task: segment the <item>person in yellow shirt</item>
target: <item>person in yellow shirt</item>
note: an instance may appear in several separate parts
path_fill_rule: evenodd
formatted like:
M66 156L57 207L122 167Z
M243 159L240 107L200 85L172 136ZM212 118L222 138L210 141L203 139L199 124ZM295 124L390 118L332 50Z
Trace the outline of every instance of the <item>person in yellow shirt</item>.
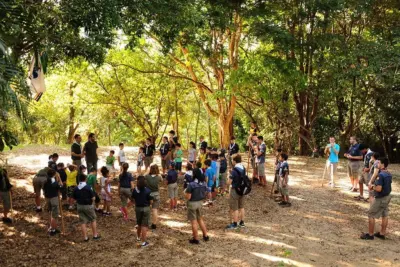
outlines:
M67 178L66 182L67 188L67 193L69 208L67 209L72 210L74 209L73 204L74 204L73 193L75 188L77 184L77 174L78 176L77 166L72 164L71 164L67 166L66 172Z
M199 155L198 159L198 163L199 162L201 163L201 167L203 170L204 171L206 167L205 165L206 155L207 157L206 150L206 149L202 147L201 146Z

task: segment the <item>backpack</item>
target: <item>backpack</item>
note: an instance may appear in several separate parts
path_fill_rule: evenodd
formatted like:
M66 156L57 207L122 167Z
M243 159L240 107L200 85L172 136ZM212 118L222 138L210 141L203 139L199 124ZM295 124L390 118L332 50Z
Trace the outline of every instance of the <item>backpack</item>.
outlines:
M203 183L198 183L193 181L189 183L192 188L192 192L196 190L199 190L199 194L201 198L201 199L205 199L206 197L207 192L207 188L205 184L205 183L201 182Z
M238 182L238 186L235 187L237 194L241 196L249 194L251 191L252 186L251 182L249 178L246 174L246 171L244 170L243 174L236 168L232 169L235 170L239 176Z

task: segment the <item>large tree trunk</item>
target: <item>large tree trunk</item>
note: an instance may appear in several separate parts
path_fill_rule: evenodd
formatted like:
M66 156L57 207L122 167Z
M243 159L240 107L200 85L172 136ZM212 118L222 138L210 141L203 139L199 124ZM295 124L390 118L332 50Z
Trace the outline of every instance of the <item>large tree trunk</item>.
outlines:
M219 128L219 132L218 130L220 143L220 148L228 149L228 147L230 143L230 139L233 134L232 130L233 118L230 118L226 116L219 116L218 122Z

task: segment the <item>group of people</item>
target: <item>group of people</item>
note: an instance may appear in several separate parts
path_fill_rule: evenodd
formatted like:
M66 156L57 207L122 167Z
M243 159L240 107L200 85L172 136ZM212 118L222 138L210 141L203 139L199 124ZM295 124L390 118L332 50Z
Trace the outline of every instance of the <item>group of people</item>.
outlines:
M368 202L370 205L368 212L369 224L368 233L363 233L360 238L366 240L372 240L376 237L381 239L385 239L386 231L388 223L389 205L391 198L391 190L392 176L387 168L389 163L387 158L381 157L379 153L371 150L367 144L358 144L356 136L351 136L349 141L350 143L350 149L343 155L347 160L347 172L350 180L351 186L349 190L352 192L359 192L359 195L354 197L356 200ZM337 180L337 169L339 158L340 146L336 142L335 137L330 137L329 142L324 151L328 158L326 167L330 170L330 185L333 189ZM382 218L381 229L379 232L375 232L375 219ZM368 197L364 197L364 184L368 193Z

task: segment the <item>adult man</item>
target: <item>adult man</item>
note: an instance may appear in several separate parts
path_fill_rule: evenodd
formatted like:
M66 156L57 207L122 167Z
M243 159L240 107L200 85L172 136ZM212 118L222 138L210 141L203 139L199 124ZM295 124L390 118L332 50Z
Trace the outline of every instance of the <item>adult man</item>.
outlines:
M240 227L245 227L244 220L245 213L244 208L244 196L239 195L236 191L236 187L239 186L239 181L241 176L245 174L245 169L241 163L241 158L240 154L236 154L233 158L234 167L231 172L231 174L228 181L228 185L232 185L231 186L229 201L230 211L231 215L232 223L227 226L226 229L235 229L239 226ZM240 221L238 225L238 223L240 217Z
M331 177L330 185L333 189L335 186L335 180L337 180L337 168L339 160L339 155L340 147L335 141L335 136L334 138L333 136L329 138L329 143L325 148L325 154L329 154L328 163L327 161L326 169L329 165L330 173L330 179Z
M374 236L381 239L385 239L386 230L388 223L388 219L389 211L388 207L391 199L391 190L392 176L387 170L388 162L388 158L380 158L379 160L378 167L380 171L377 179L372 187L374 191L374 199L372 203L368 212L369 224L369 228L368 233L363 233L360 238L367 240L373 240ZM375 227L375 219L381 218L382 216L382 221L381 228L380 232L374 233Z
M359 184L360 192L359 196L354 197L355 199L360 200L364 200L363 192L364 192L363 188L364 184L368 185L369 179L370 178L369 174L370 168L372 164L370 165L371 158L374 153L374 152L369 149L368 145L360 144L359 149L364 157L364 162L362 170L362 173L359 179Z
M175 146L178 142L178 138L175 134L175 132L176 131L172 130L170 131L169 132L169 143L171 151L171 162L174 158L175 150Z
M147 138L145 142L144 150L145 156L144 161L145 167L145 171L146 173L149 167L153 161L154 156L155 146L151 143L151 139L149 138Z
M360 174L361 162L363 158L363 157L360 150L359 149L359 144L358 144L355 136L351 136L350 139L350 145L351 145L347 153L343 155L348 159L348 165L347 167L348 175L350 179L352 187L351 187L350 191L357 192L357 190L358 178Z
M253 183L258 183L259 181L258 177L257 166L255 156L256 156L255 151L255 147L257 147L258 139L257 133L256 135L255 133L251 135L251 136L248 140L247 146L248 145L250 150L251 164L253 172Z
M238 153L239 151L239 147L237 143L236 145L235 138L236 137L232 136L230 142L231 142L229 146L229 159L228 164L229 162L229 167L231 170L233 166L232 165L232 156Z
M83 153L85 156L86 163L89 170L93 168L97 170L98 153L97 152L98 147L97 143L95 139L95 135L94 133L90 133L88 136L88 142L86 142L83 149Z
M202 147L205 151L206 149L208 144L207 143L204 139L204 136L200 136L200 142L199 146L200 150Z
M257 173L260 180L260 185L265 187L266 186L265 167L266 147L266 145L263 140L263 136L258 136L258 140L257 159Z
M79 167L82 163L81 160L84 156L82 152L81 141L82 139L80 135L79 134L75 134L74 137L75 142L72 144L71 149L71 154L72 164L77 166L79 169Z

